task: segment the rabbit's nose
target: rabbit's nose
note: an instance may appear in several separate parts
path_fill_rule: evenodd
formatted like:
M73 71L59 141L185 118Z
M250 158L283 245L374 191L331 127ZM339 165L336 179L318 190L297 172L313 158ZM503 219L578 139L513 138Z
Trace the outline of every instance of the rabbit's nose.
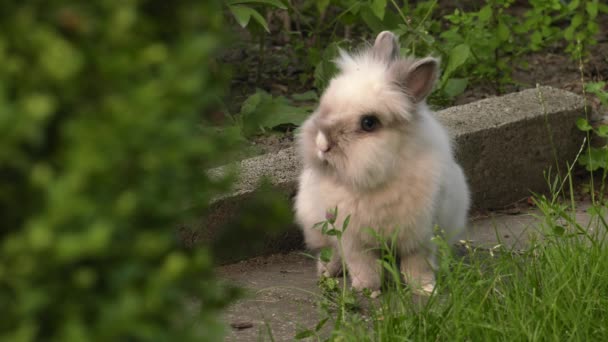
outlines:
M331 149L331 145L328 140L326 136L323 132L319 131L316 137L315 141L316 145L319 150L320 151L324 153L329 151Z

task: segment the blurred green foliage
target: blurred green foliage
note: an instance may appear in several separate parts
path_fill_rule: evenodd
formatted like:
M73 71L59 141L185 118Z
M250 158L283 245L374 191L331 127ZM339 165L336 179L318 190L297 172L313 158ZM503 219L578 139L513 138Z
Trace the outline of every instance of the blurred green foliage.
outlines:
M62 341L183 340L218 340L222 330L216 314L236 293L218 282L212 275L210 255L205 247L189 250L180 247L174 228L197 205L208 203L211 197L228 186L230 179L208 179L203 170L229 151L237 137L227 134L215 134L204 124L206 115L214 113L216 100L223 94L226 74L211 58L224 40L222 15L208 15L222 10L219 1L106 0L0 1L0 309L0 340L13 341L53 340Z

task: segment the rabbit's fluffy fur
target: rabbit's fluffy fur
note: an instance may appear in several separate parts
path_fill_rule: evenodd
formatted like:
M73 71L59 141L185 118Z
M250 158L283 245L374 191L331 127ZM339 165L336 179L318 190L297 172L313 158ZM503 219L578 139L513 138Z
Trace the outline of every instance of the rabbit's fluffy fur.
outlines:
M446 131L433 116L424 100L431 91L439 73L437 60L429 57L422 59L400 58L396 36L386 31L377 36L374 46L352 55L342 52L337 62L340 72L332 80L321 98L318 108L303 125L297 139L298 149L304 165L299 181L299 188L295 204L296 218L304 233L307 246L312 249L331 247L335 250L329 263L318 262L319 275L335 276L340 272L342 255L355 290L366 288L374 291L380 289L379 240L367 231L369 227L387 239L394 238L394 246L399 256L401 273L410 285L427 292L434 289L435 246L431 241L436 224L452 242L465 228L470 199L467 184L461 168L454 160L450 139ZM346 216L350 214L350 223L342 238L342 251L335 237L324 235L313 225L326 219L326 211L338 207L337 227L341 227Z

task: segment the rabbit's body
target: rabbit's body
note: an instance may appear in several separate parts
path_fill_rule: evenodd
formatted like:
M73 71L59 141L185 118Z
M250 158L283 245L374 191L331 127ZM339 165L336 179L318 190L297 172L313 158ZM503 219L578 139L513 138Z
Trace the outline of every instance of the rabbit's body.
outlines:
M303 125L298 144L304 163L296 199L296 217L303 230L308 248L334 247L333 260L327 264L319 263L319 271L330 276L336 275L340 269L339 255L343 255L355 289L380 289L380 270L377 261L380 242L368 229L373 229L384 239L394 239L395 247L401 258L401 269L407 281L415 281L428 291L433 286L434 248L431 242L435 223L451 238L456 238L465 226L469 200L467 185L461 169L455 161L447 132L432 115L423 100L431 89L425 82L419 83L422 98L417 98L414 76L427 77L434 83L436 61L430 58L431 70L425 63L409 59L398 59L395 50L396 41L391 33L381 33L372 49L354 57L343 55L339 63L342 71L331 83L322 97L319 108ZM338 207L337 227L340 227L346 216L350 214L350 223L342 238L343 251L339 251L336 237L323 235L313 224L324 220L327 211ZM400 75L414 85L413 90L398 82Z

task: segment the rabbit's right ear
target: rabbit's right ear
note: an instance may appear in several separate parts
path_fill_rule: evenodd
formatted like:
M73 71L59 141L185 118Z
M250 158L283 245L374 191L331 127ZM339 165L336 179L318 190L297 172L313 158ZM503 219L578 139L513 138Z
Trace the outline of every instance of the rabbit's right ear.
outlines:
M374 57L382 61L391 62L399 57L399 45L397 37L393 33L389 31L382 31L377 37L375 41L374 45L372 49Z
M439 60L431 57L427 57L422 59L402 59L394 63L390 67L390 72L395 78L396 83L410 96L415 103L422 101L430 94L437 80L439 72Z

